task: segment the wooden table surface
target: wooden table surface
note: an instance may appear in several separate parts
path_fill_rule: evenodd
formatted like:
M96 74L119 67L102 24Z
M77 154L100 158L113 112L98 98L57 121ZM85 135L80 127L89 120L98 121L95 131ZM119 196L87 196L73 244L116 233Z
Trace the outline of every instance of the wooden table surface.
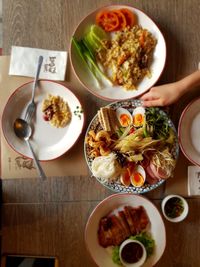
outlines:
M95 266L86 249L84 241L84 228L88 218L93 209L98 203L112 192L100 185L96 180L89 177L71 177L52 177L43 183L38 179L11 179L2 181L2 194L3 198L2 213L2 253L8 253L34 255L54 255L58 256L61 267L91 267ZM167 59L166 66L158 84L174 81L196 70L200 56L200 36L199 32L200 18L200 5L199 0L146 0L126 1L86 0L3 0L3 55L10 55L12 45L28 46L38 48L68 51L70 38L78 22L90 12L97 8L112 3L129 4L144 10L157 24L165 36L167 47ZM177 224L170 223L165 220L167 239L166 251L155 267L200 267L200 244L199 240L200 232L200 198L188 198L190 212L186 220ZM79 88L79 97L84 104L87 117L87 125L99 107L108 103L96 98L86 91L76 79L69 64L67 72L67 82L73 87ZM198 90L193 94L189 94L183 97L171 110L172 117L176 126L182 110L185 106L195 95L199 95ZM163 186L145 195L155 203L159 210L165 187Z

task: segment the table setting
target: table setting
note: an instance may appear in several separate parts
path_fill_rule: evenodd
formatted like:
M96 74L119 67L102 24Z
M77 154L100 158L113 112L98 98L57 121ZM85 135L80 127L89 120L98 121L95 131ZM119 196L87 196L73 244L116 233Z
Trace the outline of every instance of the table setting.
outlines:
M125 266L136 267L167 266L169 257L175 257L174 239L182 235L183 243L190 238L187 233L185 237L181 234L185 228L191 229L192 225L199 225L194 212L199 205L199 185L200 173L198 132L199 118L199 99L197 90L188 97L185 94L177 104L167 107L145 107L140 97L152 87L170 80L169 76L171 72L178 73L177 69L169 67L172 54L177 54L170 47L169 37L149 8L145 8L140 4L127 4L109 4L87 9L79 20L75 19L68 35L68 48L55 50L47 45L47 49L24 45L11 44L10 55L0 57L1 76L0 83L2 94L0 101L1 110L1 176L6 204L15 205L16 212L24 214L11 220L19 226L13 233L9 228L8 213L5 205L3 213L6 219L3 223L3 233L5 237L2 247L4 253L44 255L57 256L62 266L93 266L106 267ZM44 245L41 251L34 248L40 237L36 226L38 218L42 229L47 224L56 237L51 245L55 248L47 250ZM183 259L177 258L172 259L172 266L186 262L188 267L194 263L187 245L179 246ZM21 238L24 242L20 248L10 244L5 239L18 236L24 223L27 227ZM22 206L30 204L31 210L35 209L36 202L43 212L34 210L36 220L26 223L27 209L21 210ZM33 225L33 232L38 239L28 250L25 235L29 225ZM38 202L37 191L40 186L48 192L48 196ZM48 206L58 217L48 214L46 223L42 215ZM16 188L13 197L8 190L13 184ZM18 190L21 186L24 197L18 197ZM68 229L71 234L68 240L60 237L68 235ZM136 255L136 246L140 253L135 258L130 255ZM77 256L71 252L77 247ZM36 192L31 192L31 187L36 188ZM57 236L56 223L59 227ZM196 237L193 242L197 244Z

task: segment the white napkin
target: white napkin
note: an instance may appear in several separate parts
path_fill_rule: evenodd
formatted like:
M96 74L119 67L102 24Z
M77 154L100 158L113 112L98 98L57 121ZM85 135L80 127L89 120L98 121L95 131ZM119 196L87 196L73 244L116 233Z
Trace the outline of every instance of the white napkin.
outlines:
M191 196L200 196L200 167L196 166L188 166L188 195Z
M67 63L67 51L57 51L41 49L32 48L26 47L12 46L10 65L9 71L9 75L26 76L31 77L35 77L38 59L41 54L44 58L39 78L42 79L57 80L61 81L65 80L65 75Z

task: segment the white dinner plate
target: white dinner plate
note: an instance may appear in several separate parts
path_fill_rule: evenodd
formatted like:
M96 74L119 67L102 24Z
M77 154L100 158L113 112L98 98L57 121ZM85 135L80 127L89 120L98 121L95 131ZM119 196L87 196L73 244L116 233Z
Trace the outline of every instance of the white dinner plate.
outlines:
M33 128L33 133L30 139L32 145L38 159L46 161L54 159L62 155L70 149L74 144L76 142L82 131L84 122L84 117L81 104L75 95L65 86L56 82L46 80L42 80L38 83L40 88L36 89L35 100L37 107L35 117L32 124ZM24 118L25 111L31 97L33 82L24 84L15 90L8 100L3 111L2 118L2 128L5 138L10 146L17 152L27 157L32 158L32 156L25 141L18 138L15 134L13 129L13 125L16 118ZM63 128L58 128L51 126L48 122L43 119L42 106L43 100L47 98L49 94L62 97L68 104L72 115L71 121Z
M165 249L166 243L166 232L164 223L162 218L157 208L147 198L137 195L125 193L123 194L115 194L108 197L99 203L93 211L90 216L86 225L85 232L85 241L89 252L91 256L95 262L99 267L116 267L117 265L113 263L111 256L106 249L100 246L98 241L98 237L97 233L100 219L108 214L108 213L121 206L129 205L133 207L143 206L146 211L150 221L150 227L149 231L151 235L155 242L155 249L152 255L148 258L143 267L151 267L155 265L161 257Z
M197 98L189 103L182 113L179 121L178 132L178 136L181 149L185 156L194 164L198 166L200 166L200 98Z
M158 27L149 16L142 11L138 9L131 6L125 5L111 5L100 8L89 14L79 23L73 34L74 37L79 40L83 37L88 29L88 27L95 23L95 19L96 15L99 11L107 9L109 10L126 8L135 14L137 18L138 24L152 33L152 35L156 38L157 42L156 46L153 52L153 58L150 66L151 78L145 77L141 80L137 86L137 90L126 90L119 86L115 86L103 85L101 89L98 88L96 84L94 79L88 71L84 64L80 64L80 59L71 43L70 48L70 57L73 69L77 77L84 87L92 93L98 97L108 101L117 101L135 98L146 92L149 89L156 83L162 73L165 65L166 57L166 44L163 35Z

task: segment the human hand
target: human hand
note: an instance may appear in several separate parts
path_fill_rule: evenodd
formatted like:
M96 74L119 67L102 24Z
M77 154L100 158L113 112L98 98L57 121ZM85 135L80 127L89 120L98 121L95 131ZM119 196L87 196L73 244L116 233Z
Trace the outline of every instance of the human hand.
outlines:
M174 103L178 100L181 95L180 85L179 82L173 82L175 83L171 83L163 85L153 87L146 93L140 98L143 102L143 106L149 107L154 106L166 106Z

